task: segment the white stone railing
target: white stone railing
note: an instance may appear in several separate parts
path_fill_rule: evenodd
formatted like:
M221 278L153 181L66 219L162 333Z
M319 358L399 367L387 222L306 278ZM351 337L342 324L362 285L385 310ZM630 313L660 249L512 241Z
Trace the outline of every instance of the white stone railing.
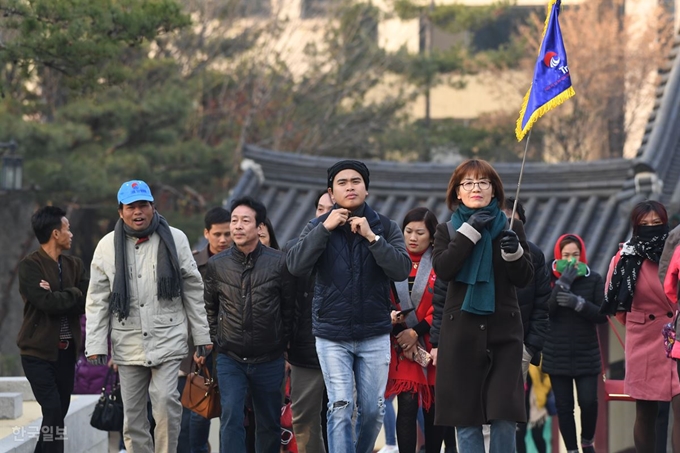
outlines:
M42 420L40 408L25 377L2 377L0 381L0 453L30 453L34 451ZM73 395L68 413L65 420L65 429L63 433L54 433L64 437L65 443L65 453L108 453L108 433L92 428L89 423L91 414L100 395Z

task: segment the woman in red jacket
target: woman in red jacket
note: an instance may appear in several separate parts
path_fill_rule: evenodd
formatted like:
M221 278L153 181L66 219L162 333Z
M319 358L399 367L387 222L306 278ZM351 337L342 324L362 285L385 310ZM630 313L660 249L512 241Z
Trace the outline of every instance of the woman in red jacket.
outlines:
M656 201L644 201L637 204L631 212L633 235L612 259L608 270L605 300L601 312L615 316L626 326L625 355L625 372L624 391L636 400L636 417L634 427L634 441L637 452L655 451L656 419L659 401L672 401L675 418L672 437L675 452L680 448L680 384L675 363L667 358L662 346L661 333L664 325L671 321L676 309L676 303L669 301L658 277L658 264L669 229L667 212L664 206Z
M390 366L386 391L386 398L397 394L398 410L396 422L397 441L401 453L411 453L416 450L417 434L417 426L416 422L418 409L422 405L425 422L426 453L438 453L441 448L443 432L442 428L434 425L434 406L433 401L435 377L435 371L431 361L425 368L415 361L413 356L419 346L430 352L429 332L432 321L433 310L432 301L436 276L432 268L432 244L437 223L437 217L425 207L419 207L408 212L403 221L402 227L408 252L413 264L408 280L394 283L393 295L399 311L392 311L393 330ZM414 309L403 315L397 315L401 311L405 311Z

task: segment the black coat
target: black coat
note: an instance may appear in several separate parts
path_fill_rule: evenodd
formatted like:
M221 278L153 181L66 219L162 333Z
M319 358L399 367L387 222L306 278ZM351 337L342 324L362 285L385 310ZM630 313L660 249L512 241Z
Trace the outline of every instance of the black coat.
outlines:
M475 244L464 234L456 232L450 237L446 224L438 225L435 235L433 258L433 266L438 277L449 281L444 307L435 313L441 313L440 318L433 326L439 328L437 337L438 353L436 372L435 401L435 424L446 426L474 426L487 423L491 420L526 421L525 400L521 367L523 343L523 332L515 288L529 284L533 277L533 270L522 224L516 221L513 228L517 234L522 248L525 252L514 261L505 261L500 251L500 235L492 241L494 286L495 290L495 313L484 316L461 311L468 284L455 281L456 275L470 255Z
M551 294L551 287L549 270L545 263L544 253L532 242L526 241L530 248L534 270L534 280L524 288L516 288L523 326L524 336L524 343L530 347L534 353L532 361L535 365L539 364L544 343L549 331L548 301ZM448 287L448 283L439 277L435 282L433 301L434 313L432 326L430 332L430 340L433 347L437 347L442 318L442 314Z
M254 251L247 255L243 254L235 245L229 249L214 256L208 262L205 279L205 302L211 338L219 350L242 363L258 363L274 360L282 355L291 333L293 312L295 301L295 282L293 276L288 272L283 252L264 246L258 242Z
M321 369L315 345L315 338L312 332L312 304L314 292L314 286L315 276L313 272L312 275L296 278L296 288L297 288L294 319L294 329L291 337L287 355L288 362L296 366L307 368ZM298 242L298 238L294 238L285 245L283 251L285 252L291 248Z
M534 271L534 280L524 288L517 288L517 296L520 308L524 332L524 344L534 353L532 363L537 366L540 362L541 352L543 348L545 339L549 331L548 302L551 294L550 275L546 265L544 255L540 248L531 242L527 241L530 249Z
M570 308L559 306L556 300L558 286L553 290L549 300L550 332L545 342L543 352L543 371L550 375L572 376L595 375L601 373L601 359L596 324L607 323L607 317L598 312L604 298L604 283L602 278L598 273L591 271L590 276L577 278L571 286L571 292L584 298L585 304L581 311L577 312Z

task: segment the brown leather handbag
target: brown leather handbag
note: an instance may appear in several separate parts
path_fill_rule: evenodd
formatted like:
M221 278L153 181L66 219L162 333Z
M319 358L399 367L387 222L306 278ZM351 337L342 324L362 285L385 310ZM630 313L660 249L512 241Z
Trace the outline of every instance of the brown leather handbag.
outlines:
M205 364L199 369L198 365L195 365L195 371L191 373L187 376L186 381L181 398L181 402L184 407L202 416L207 419L211 419L220 416L221 412L220 394L216 379L212 377ZM213 377L215 374L215 370L213 366Z

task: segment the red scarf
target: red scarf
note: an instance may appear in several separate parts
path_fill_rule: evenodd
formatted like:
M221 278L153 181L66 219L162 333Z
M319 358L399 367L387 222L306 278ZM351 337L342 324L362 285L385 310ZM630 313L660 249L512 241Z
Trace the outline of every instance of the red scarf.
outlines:
M434 398L435 369L432 364L428 365L426 374L420 365L403 357L403 353L394 336L391 336L391 358L387 385L385 394L386 398L405 392L419 393L422 406L425 410L429 410ZM418 321L426 320L431 326L433 315L433 309L432 302L436 275L432 269L426 289L415 312ZM411 270L410 277L414 279L418 271L422 254L417 255L409 252L410 257L414 265ZM423 339L428 351L432 349L427 333Z

